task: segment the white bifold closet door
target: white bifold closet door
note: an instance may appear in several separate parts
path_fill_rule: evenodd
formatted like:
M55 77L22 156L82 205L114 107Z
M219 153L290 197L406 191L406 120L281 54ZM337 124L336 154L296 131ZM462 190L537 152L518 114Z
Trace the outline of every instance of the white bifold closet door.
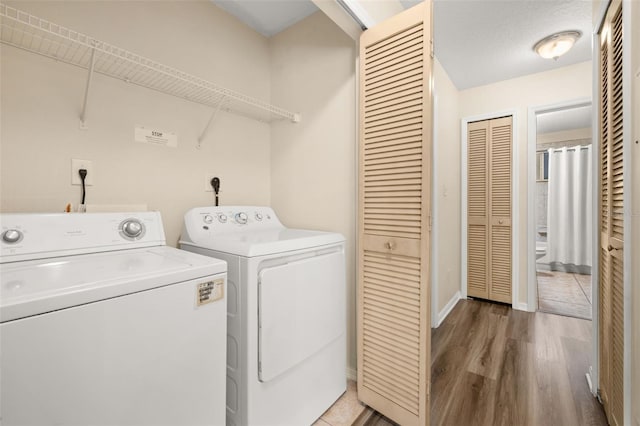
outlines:
M429 420L430 350L430 227L432 104L431 86L432 44L431 3L424 2L364 32L360 42L360 130L359 153L358 344L358 395L360 400L403 426L427 425Z
M600 232L599 263L599 392L610 425L614 426L623 425L624 377L624 300L623 277L623 196L624 192L623 177L623 60L622 1L614 0L610 5L602 28L599 34L601 51L599 65L600 103L599 107L600 155L599 161L600 207L599 228Z

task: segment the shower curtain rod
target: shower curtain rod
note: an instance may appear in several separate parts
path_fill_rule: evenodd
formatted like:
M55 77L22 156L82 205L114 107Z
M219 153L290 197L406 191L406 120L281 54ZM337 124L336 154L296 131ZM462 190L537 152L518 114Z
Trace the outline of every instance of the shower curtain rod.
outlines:
M566 149L568 150L566 151L573 151L577 150L578 147L571 147ZM538 153L542 152L546 152L549 150L547 149L544 149L540 150L535 151ZM591 146L590 145L588 146L580 146L580 149L587 149ZM562 150L562 148L557 148L559 149L553 149L554 152L561 152Z

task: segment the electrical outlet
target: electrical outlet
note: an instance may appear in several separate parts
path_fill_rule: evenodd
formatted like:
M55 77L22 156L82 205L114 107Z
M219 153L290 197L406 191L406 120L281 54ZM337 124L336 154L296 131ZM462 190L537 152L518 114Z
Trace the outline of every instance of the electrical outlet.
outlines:
M95 174L92 161L89 160L73 159L71 161L71 181L72 185L80 185L82 184L80 176L78 171L81 169L87 169L87 174L85 180L85 186L92 186L94 181Z
M206 173L205 176L205 183L204 181L205 186L204 188L205 192L213 192L213 188L211 184L211 180L218 175L214 173Z

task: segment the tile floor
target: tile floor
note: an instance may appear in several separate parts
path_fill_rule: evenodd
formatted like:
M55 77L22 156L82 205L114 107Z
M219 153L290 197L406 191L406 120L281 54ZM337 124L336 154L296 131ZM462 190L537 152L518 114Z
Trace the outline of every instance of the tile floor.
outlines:
M365 405L358 401L356 382L349 380L347 384L347 391L315 422L313 426L351 426L366 409Z
M592 316L591 295L591 276L555 271L537 271L538 291L538 310L544 312L586 319L590 320Z

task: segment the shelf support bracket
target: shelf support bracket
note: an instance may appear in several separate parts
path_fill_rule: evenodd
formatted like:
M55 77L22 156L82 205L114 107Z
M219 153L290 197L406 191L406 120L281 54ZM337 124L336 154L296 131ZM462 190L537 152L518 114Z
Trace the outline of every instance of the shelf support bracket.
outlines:
M80 117L80 129L87 130L88 128L86 124L87 109L94 70L95 64L95 53L96 49L93 47L91 53L90 64L88 72L87 82L85 90L84 100L82 110Z
M197 149L201 149L202 143L204 139L208 133L212 124L220 109L225 99L223 95L218 103L215 108L211 116L201 134L198 138L196 147Z

